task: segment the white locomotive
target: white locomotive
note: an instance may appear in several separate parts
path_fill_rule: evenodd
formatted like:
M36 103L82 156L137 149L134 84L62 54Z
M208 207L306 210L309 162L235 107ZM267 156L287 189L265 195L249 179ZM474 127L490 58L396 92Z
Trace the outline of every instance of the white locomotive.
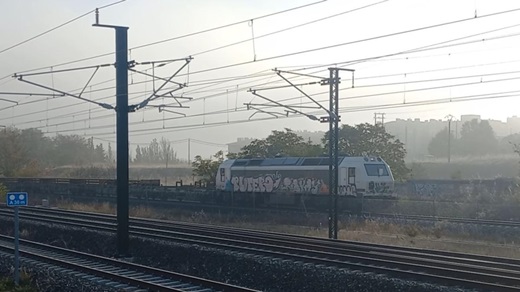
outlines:
M224 161L219 167L216 177L216 189L225 193L285 194L316 195L327 195L329 191L329 157L281 157L275 158L233 159ZM338 162L339 174L339 195L346 196L392 196L394 192L394 181L391 170L386 162L379 157L367 157L340 157Z

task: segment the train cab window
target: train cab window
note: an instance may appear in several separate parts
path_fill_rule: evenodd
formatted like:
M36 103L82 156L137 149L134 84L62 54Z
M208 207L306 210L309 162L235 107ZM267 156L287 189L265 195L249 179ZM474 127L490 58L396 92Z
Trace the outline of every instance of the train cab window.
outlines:
M365 164L365 168L368 176L389 176L388 170L384 164Z

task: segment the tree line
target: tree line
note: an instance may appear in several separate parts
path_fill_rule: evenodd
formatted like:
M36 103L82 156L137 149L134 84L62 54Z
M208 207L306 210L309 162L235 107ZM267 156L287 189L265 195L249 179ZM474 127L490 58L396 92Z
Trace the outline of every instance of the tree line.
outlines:
M97 163L110 164L115 163L115 155L110 142L106 148L103 143L95 144L93 138L85 138L78 135L63 135L59 134L54 137L47 137L41 130L32 128L26 129L19 129L11 127L0 130L0 175L7 177L33 177L45 175L48 169L61 166L80 165L92 165ZM179 163L179 159L169 140L162 138L152 140L148 146L137 147L135 158L130 161L136 163L160 163L164 165Z
M446 127L435 135L430 142L428 146L428 152L433 156L439 158L443 158L449 155L466 156L478 156L494 154L502 154L511 153L515 150L514 145L520 145L520 134L514 134L498 139L488 121L475 119L463 124L460 133L460 137L454 135L453 130L448 133L448 127Z

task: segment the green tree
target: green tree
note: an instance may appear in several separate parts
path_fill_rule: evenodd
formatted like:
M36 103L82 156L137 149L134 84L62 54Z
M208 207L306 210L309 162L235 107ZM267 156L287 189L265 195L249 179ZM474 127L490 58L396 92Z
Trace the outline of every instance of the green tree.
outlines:
M58 135L52 139L53 147L51 154L52 159L51 163L55 165L62 165L81 164L89 162L89 155L85 155L90 153L88 143L86 139L77 135Z
M415 162L412 162L410 166L410 178L413 179L429 179L428 171L427 170L423 164Z
M6 195L8 191L8 190L6 186L4 184L0 183L0 201L3 203L5 203L7 198L6 199Z
M12 128L7 128L0 132L0 171L4 176L9 177L15 176L19 171L27 166L31 160L27 155L27 151L25 147L21 137L21 133L18 129Z
M42 165L51 163L50 158L50 154L53 146L50 138L44 136L43 132L38 129L30 128L28 129L24 129L20 131L20 140L26 152L26 154L31 161L37 161Z
M461 137L455 149L457 154L478 156L487 154L496 153L498 149L498 142L495 136L495 134L488 121L479 121L475 119L471 121L464 123L461 130Z
M94 152L93 159L94 162L105 162L107 158L107 156L106 154L102 143L101 143L97 145L96 145L94 149L90 151L92 151Z
M403 143L392 135L386 132L385 128L379 125L365 124L359 124L353 127L348 125L343 125L339 131L339 139L338 143L339 149L341 155L355 156L370 155L378 156L382 158L389 164L395 179L400 180L405 180L411 171L406 167L404 160L406 153ZM328 150L328 131L322 139Z
M201 181L208 183L214 184L216 179L216 175L218 170L219 165L224 161L224 156L223 151L219 151L208 159L204 159L199 155L197 155L192 163L193 170L193 174L198 177L199 177Z
M115 161L115 159L113 151L111 145L110 141L108 144L107 154L106 158L108 163L114 163Z
M134 160L135 163L141 163L143 160L143 156L142 151L140 146L138 145L136 148L136 156Z
M436 157L447 157L448 155L448 144L451 143L452 151L453 149L453 145L456 145L456 141L454 136L453 133L450 133L450 138L448 136L448 128L446 127L435 135L430 142L428 146L428 153ZM448 140L451 139L451 142Z
M520 145L520 133L517 133L506 136L499 141L499 152L502 153L511 154L515 149L514 145Z
M274 130L267 138L254 140L248 145L242 148L242 150L238 155L238 157L273 157L281 155L282 156L318 156L324 153L321 145L314 144L310 141L307 141L290 129L286 128L285 131L280 131Z

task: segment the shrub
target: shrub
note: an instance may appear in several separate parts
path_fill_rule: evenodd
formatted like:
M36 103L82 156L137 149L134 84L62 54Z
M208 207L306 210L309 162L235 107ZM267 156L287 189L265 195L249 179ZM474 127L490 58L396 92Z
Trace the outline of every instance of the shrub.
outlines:
M5 203L6 201L6 195L8 191L7 187L3 184L0 183L0 202Z

